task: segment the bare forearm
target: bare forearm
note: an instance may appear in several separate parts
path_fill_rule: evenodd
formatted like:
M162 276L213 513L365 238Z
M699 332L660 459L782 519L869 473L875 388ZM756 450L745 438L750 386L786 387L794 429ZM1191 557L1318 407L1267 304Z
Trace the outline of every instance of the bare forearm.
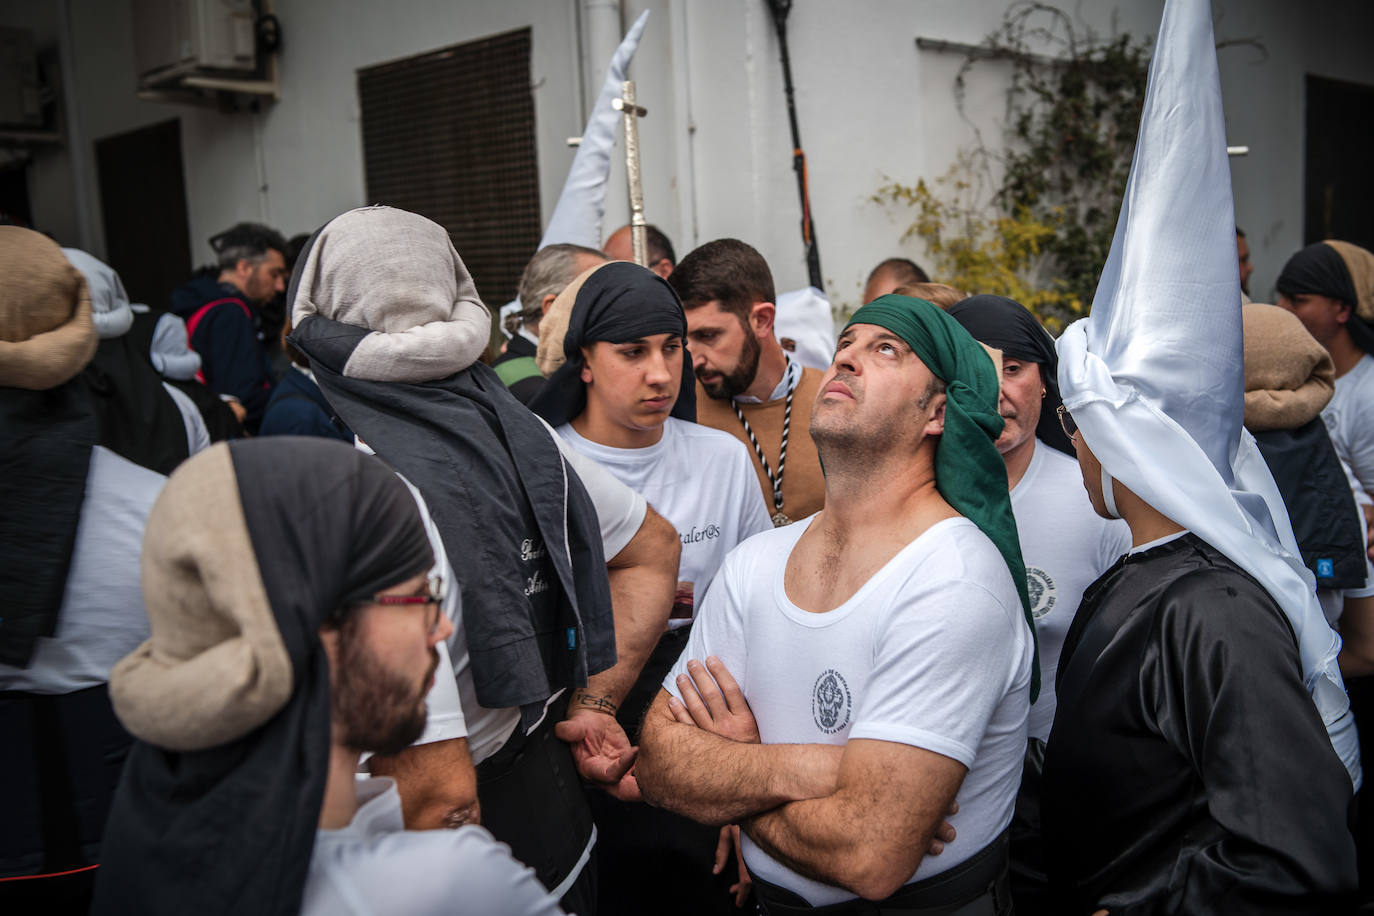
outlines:
M396 755L376 755L368 761L369 771L376 776L388 776L396 780L400 793L405 827L410 830L451 829L480 822L480 806L478 801L475 769L468 752L465 738L414 746Z
M1374 673L1374 596L1368 597L1351 597L1344 600L1343 612L1339 625L1343 645L1339 657L1340 672L1347 677L1361 676Z
M642 793L649 802L706 824L723 825L797 799L816 797L834 790L834 778L842 748L825 745L778 745L746 744L725 739L695 727L656 719L646 719L636 771Z
M607 564L616 636L617 663L610 669L589 677L587 687L574 692L570 708L586 707L613 714L632 686L666 628L675 592L680 546L676 533L662 517L649 510L639 532L627 547Z
M768 854L795 871L847 889L869 900L885 899L910 879L923 859L944 813L948 811L966 772L962 764L929 751L881 741L857 739L848 744L835 792L822 798L797 801L740 822L741 829Z

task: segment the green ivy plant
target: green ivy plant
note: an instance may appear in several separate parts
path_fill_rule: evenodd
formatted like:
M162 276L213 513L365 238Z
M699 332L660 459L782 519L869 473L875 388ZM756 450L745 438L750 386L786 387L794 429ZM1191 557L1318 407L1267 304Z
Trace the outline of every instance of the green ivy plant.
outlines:
M1109 249L1131 162L1147 80L1150 43L1123 33L1100 39L1077 28L1065 12L1036 0L1019 0L1009 7L1000 25L965 61L955 82L956 101L963 114L965 77L980 60L996 59L1012 63L1003 136L995 148L978 136L973 146L962 151L951 170L931 183L919 178L913 186L889 179L872 198L878 203L914 208L916 217L902 238L918 237L925 242L939 280L969 292L1006 295L1026 305L1055 332L1087 311ZM1032 50L1050 48L1050 56Z

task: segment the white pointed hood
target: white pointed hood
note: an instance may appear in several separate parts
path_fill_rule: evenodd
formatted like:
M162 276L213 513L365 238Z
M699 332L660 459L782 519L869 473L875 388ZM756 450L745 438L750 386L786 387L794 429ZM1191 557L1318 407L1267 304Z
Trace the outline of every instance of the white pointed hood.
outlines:
M1167 0L1153 57L1134 158L1112 246L1088 317L1072 324L1057 343L1062 398L1104 470L1156 509L1199 536L1255 577L1283 609L1297 636L1305 680L1335 746L1357 786L1361 783L1358 744L1336 659L1341 643L1317 604L1314 579L1302 563L1283 501L1251 436L1243 428L1244 375L1241 302L1234 236L1234 213L1211 10L1209 0Z
M610 171L610 157L623 115L612 107L613 100L620 97L627 70L643 33L650 12L646 10L637 19L626 34L610 61L601 91L593 107L559 199L540 244L541 249L551 244L575 244L600 249L601 224L605 209L606 189Z
M601 91L593 107L557 203L539 245L540 250L552 244L576 244L595 249L601 248L601 224L604 216L606 192L611 166L610 157L623 115L612 106L612 101L621 96L628 67L636 51L650 14L646 9L634 22L610 60ZM506 319L522 309L517 298L499 309L502 331L509 337L511 333L505 330Z

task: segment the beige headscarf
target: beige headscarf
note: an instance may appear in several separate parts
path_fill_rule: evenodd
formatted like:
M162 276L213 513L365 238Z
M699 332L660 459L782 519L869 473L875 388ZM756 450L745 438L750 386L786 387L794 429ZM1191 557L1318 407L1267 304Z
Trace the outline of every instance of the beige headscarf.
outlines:
M39 233L18 227L0 227L0 275L6 276L6 288L0 295L0 386L39 391L57 387L75 377L94 357L98 344L87 283L56 243Z
M1323 242L1338 253L1348 269L1352 283L1357 295L1356 314L1367 322L1374 322L1374 254L1364 248L1347 242L1336 240L1326 240Z
M565 363L564 344L574 303L580 290L592 274L613 262L607 261L588 269L571 281L556 298L540 322L539 340L536 357L536 363L542 375L547 379Z
M142 554L142 585L153 637L114 666L110 678L111 700L122 723L133 734L149 743L175 751L202 750L238 738L258 727L284 706L294 689L291 664L269 602L246 523L230 449L224 442L189 459L171 476L149 514Z
M1242 307L1243 320L1245 377L1244 424L1252 432L1297 428L1317 417L1334 395L1334 366L1328 351L1311 336L1297 317L1286 309L1268 304L1250 303Z
M381 206L354 209L330 221L311 240L293 280L290 295L292 325L297 327L312 314L373 332L356 346L342 372L345 376L373 381L419 382L439 380L473 365L487 346L491 332L490 314L480 299L472 279L444 228L419 214Z

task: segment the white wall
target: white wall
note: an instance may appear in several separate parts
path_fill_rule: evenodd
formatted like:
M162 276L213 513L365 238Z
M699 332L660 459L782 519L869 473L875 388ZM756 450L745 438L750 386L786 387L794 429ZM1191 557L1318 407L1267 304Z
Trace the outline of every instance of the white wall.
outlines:
M356 69L530 25L534 39L532 72L543 216L551 213L573 152L565 138L577 135L604 61L581 60L580 2L606 8L606 0L275 0L283 29L282 100L253 116L136 100L130 0L69 0L79 133L86 161L77 165L98 254L102 251L92 141L174 116L181 116L192 248L197 260L209 258L208 236L239 219L262 219L289 233L306 231L364 200ZM898 243L911 215L869 201L885 180L936 179L979 127L990 144L998 139L1005 65L980 63L968 86L969 121L960 118L952 97L961 56L916 49L916 36L977 44L997 26L1010 0L797 0L788 23L796 96L827 290L837 302L854 304L869 267L894 253L925 257L917 242ZM763 0L621 0L623 27L647 7L652 17L631 73L650 115L641 124L647 216L671 236L681 256L701 241L732 234L758 246L774 267L779 290L806 283L777 40ZM1374 85L1374 57L1366 49L1374 28L1374 4L1359 0L1214 0L1218 39L1256 37L1267 47L1267 59L1245 46L1219 51L1230 140L1251 146L1251 156L1233 162L1237 219L1250 235L1256 297L1266 296L1284 259L1302 243L1303 81L1306 72ZM1100 32L1119 27L1153 38L1163 0L1061 1L1079 23ZM80 228L80 193L60 194L62 162L54 156L33 197L45 226ZM606 232L626 221L623 165L611 177ZM32 12L50 6L40 0L13 0L0 15L0 25L12 20L11 7Z

